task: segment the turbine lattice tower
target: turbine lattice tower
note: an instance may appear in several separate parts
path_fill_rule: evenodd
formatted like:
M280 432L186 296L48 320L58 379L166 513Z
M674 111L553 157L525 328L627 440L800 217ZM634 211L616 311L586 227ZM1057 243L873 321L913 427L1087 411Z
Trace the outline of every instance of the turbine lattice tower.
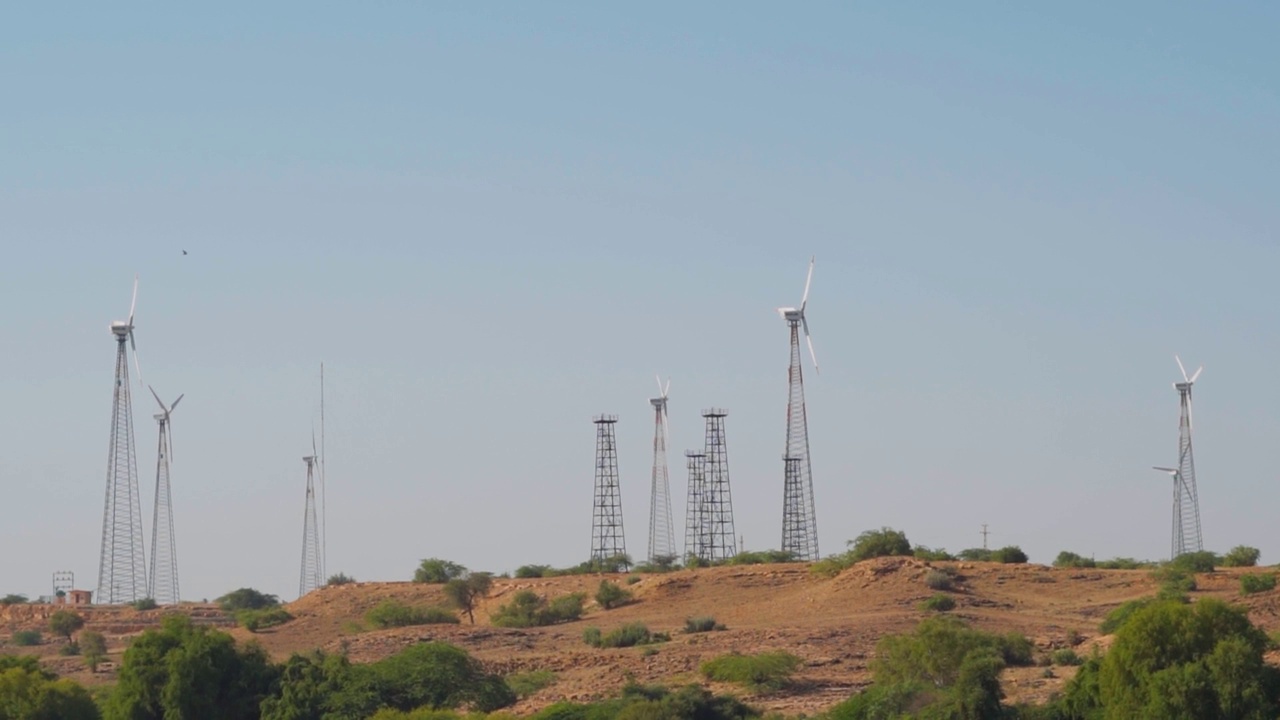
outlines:
M655 410L654 454L651 482L651 507L649 533L648 562L656 564L675 559L677 554L672 517L667 451L668 428L667 417L667 408L669 384L664 388L659 380L660 396L649 401Z
M1203 549L1198 494L1192 446L1192 386L1202 372L1202 368L1188 379L1183 368L1184 382L1174 384L1180 396L1179 455L1174 500L1174 522L1173 557L1190 552L1198 552ZM1180 359L1176 358L1180 367Z
M600 564L626 554L615 436L616 415L601 415L592 419L597 428L596 463L593 509L591 561Z
M706 422L705 455L701 500L702 512L699 545L707 554L701 558L713 562L726 560L737 554L737 538L735 533L725 431L725 418L728 412L717 407L702 412Z
M145 597L147 592L147 575L132 417L131 392L126 343L134 350L134 364L141 378L133 336L133 321L138 282L135 277L133 299L128 322L113 322L110 327L117 342L113 405L98 585L95 598L99 604L117 604L130 603Z
M307 470L306 497L304 515L304 530L299 592L300 597L322 586L324 582L321 566L321 547L319 529L317 518L314 476L317 456L313 455L303 457Z
M812 257L800 308L779 308L778 312L788 324L790 333L789 390L788 394L786 444L784 455L784 494L781 550L791 554L796 560L813 561L819 559L815 502L813 490L800 343L800 332L802 327L816 372L818 368L805 314L812 275L814 262Z
M171 427L171 415L183 396L179 397L167 408L152 388L152 393L163 411L154 416L159 426L159 439L153 519L153 529L148 596L162 606L180 603L179 581L170 479L170 466L172 458Z
M708 536L702 532L706 517L706 508L702 500L705 475L705 453L700 451L685 451L688 480L684 545L686 561L692 558L707 559L709 550L702 542Z

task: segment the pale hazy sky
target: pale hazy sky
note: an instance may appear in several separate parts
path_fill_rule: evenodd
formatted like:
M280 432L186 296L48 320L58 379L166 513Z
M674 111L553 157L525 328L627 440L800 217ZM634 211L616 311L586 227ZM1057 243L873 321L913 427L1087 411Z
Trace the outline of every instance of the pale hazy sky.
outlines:
M187 393L174 418L174 496L183 597L199 600L246 584L292 599L299 580L305 455L318 414L318 364L327 363L329 569L371 580L407 579L420 558L435 555L496 572L526 563L577 564L589 555L595 413L617 413L628 550L645 553L654 372L671 376L672 479L677 519L684 513L683 449L702 446L701 407L725 406L736 525L753 550L779 544L788 329L773 308L798 302L808 256L818 256L809 314L822 372L807 385L821 550L830 554L867 527L901 527L914 542L956 550L981 544L980 525L1046 563L1060 550L1161 559L1168 551L1171 488L1150 466L1177 461L1176 353L1206 370L1196 388L1196 452L1207 546L1258 545L1266 562L1280 561L1273 511L1280 501L1278 221L1280 9L1273 3L868 4L650 3L628 8L587 3L383 3L226 3L205 7L16 4L0 13L0 296L9 321L0 366L0 592L47 593L53 570L74 570L79 587L96 588L115 349L107 324L127 314L132 276L141 275L136 332L145 379L167 398ZM148 549L156 435L149 395L134 404Z

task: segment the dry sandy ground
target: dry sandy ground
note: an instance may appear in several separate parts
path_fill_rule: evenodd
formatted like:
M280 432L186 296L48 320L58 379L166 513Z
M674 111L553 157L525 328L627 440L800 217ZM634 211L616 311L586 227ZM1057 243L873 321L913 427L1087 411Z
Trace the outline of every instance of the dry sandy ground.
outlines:
M1098 623L1116 605L1156 592L1149 571L1083 570L983 563L929 563L909 558L885 558L861 563L833 578L814 578L804 564L721 567L642 576L630 588L637 602L607 612L590 600L581 621L546 628L502 629L488 624L489 613L525 588L551 598L579 590L593 596L601 576L495 580L493 591L476 612L476 625L428 626L368 632L359 627L363 614L387 597L422 605L444 604L440 587L407 583L360 583L321 589L287 606L296 619L280 627L253 635L239 628L230 631L240 639L255 639L276 659L315 648L347 651L355 662L374 661L420 640L442 640L464 647L496 672L552 670L558 681L516 706L517 713L531 712L559 699L586 700L610 696L630 679L674 686L700 680L696 670L702 661L727 652L789 651L805 661L791 689L767 695L752 695L732 686L712 689L740 694L757 707L791 714L816 712L844 699L870 681L868 663L881 636L910 631L926 614L917 605L932 594L923 578L933 566L953 566L963 578L953 594L959 606L951 613L984 630L1025 633L1043 654L1068 645L1068 637L1078 636L1076 651L1083 655L1108 638L1098 637ZM1280 590L1239 598L1239 569L1197 576L1200 589L1192 597L1220 597L1247 606L1254 621L1269 631L1280 629ZM595 649L582 643L582 630L595 625L605 632L628 622L642 622L655 632L670 632L673 640L651 648ZM1042 701L1061 688L1074 669L1054 668L1050 679L1041 667L1007 669L1002 682L1010 701ZM163 611L135 612L117 607L88 610L89 627L105 632L117 653L131 635L156 623ZM90 685L112 680L112 669L89 675L77 658L57 658L55 644L38 648L52 668ZM0 608L0 620L10 630L39 626L42 612L35 606L27 610ZM683 634L685 618L710 615L729 628L723 632ZM225 627L229 620L207 605L183 606L200 621Z

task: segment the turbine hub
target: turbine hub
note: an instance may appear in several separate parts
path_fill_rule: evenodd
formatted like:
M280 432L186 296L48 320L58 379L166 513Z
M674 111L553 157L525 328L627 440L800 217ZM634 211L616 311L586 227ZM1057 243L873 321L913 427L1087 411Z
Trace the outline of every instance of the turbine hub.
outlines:
M127 321L115 321L110 324L110 329L118 338L122 340L127 337L132 328L132 327Z

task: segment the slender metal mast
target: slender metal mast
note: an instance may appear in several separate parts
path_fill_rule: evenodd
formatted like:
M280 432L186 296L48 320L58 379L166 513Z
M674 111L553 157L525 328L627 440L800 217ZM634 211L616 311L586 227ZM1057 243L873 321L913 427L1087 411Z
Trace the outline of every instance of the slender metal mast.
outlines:
M809 270L800 308L779 308L778 312L788 324L790 337L789 389L788 393L786 443L783 459L784 467L784 493L781 549L798 560L813 561L819 558L816 516L812 477L800 343L800 332L802 328L816 373L818 368L805 314L815 260L811 258Z
M731 558L738 553L731 493L725 426L727 411L719 408L703 410L702 414L706 422L705 449L701 502L701 526L699 530L699 548L705 551L707 555L700 557L713 563Z
M307 472L306 499L304 514L304 530L299 592L299 598L322 586L324 582L320 565L320 540L316 509L316 502L314 478L317 459L315 453L313 439L313 455L303 457Z
M706 536L702 529L706 521L706 507L704 503L705 452L689 450L685 452L688 481L684 546L686 563L693 558L700 560L708 560L709 550L702 544Z
M148 585L132 416L131 391L127 354L129 349L133 349L135 366L141 383L141 375L133 333L138 283L136 277L128 322L113 322L110 328L117 342L113 405L98 583L95 599L98 604L121 604L134 602L146 596Z
M600 563L626 555L625 539L618 470L615 429L617 415L600 415L592 419L597 428L596 459L593 508L591 562Z
M668 428L667 411L669 380L664 388L659 378L659 397L649 400L655 411L654 453L651 483L651 505L649 533L648 562L658 564L672 561L677 555L672 518L669 475L667 457Z
M159 443L157 461L155 496L153 508L153 527L148 595L160 605L171 605L180 603L179 581L170 476L172 459L171 414L185 395L181 395L167 408L153 388L149 388L163 412L154 416L159 425Z
M1193 415L1192 408L1192 387L1202 372L1203 365L1189 378L1179 357L1174 356L1184 380L1173 384L1180 397L1178 463L1176 468L1157 467L1153 469L1170 474L1173 480L1173 495L1171 559L1183 554L1203 550L1203 542L1195 468L1192 446Z

